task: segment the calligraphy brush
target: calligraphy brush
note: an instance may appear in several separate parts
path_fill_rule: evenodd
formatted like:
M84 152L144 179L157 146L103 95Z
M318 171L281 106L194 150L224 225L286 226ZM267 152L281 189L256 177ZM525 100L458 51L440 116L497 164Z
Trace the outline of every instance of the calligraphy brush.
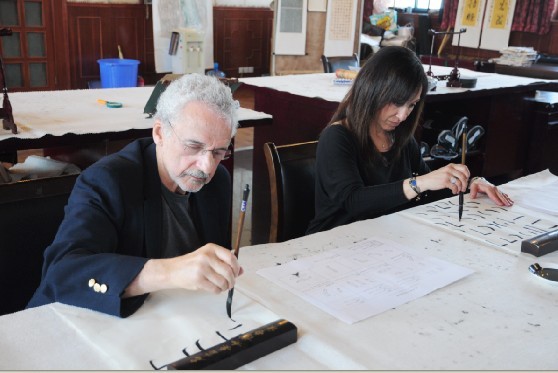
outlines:
M239 249L240 247L240 243L244 222L247 203L248 198L250 190L249 185L246 183L243 193L242 201L238 220L237 233L236 240L234 245L233 252L236 258L238 258ZM234 287L229 290L226 304L226 308L228 317L231 318L231 313L232 299L234 291Z
M466 155L467 143L467 126L465 125L463 129L462 137L461 158L461 164L465 164ZM459 220L460 222L462 216L463 210L464 194L462 190L459 194Z

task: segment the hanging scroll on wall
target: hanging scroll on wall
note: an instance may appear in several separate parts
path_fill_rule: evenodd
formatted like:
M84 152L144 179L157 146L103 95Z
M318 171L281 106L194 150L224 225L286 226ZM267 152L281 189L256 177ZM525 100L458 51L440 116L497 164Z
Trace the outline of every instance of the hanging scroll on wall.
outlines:
M508 46L516 0L488 0L487 8L484 21L480 47L483 49L500 51L504 47Z
M325 34L324 50L323 54L326 56L350 56L353 54L357 9L357 2L352 0L329 0L327 6L327 14Z
M484 11L487 0L460 0L457 13L454 30L458 30L462 28L466 28L466 32L459 35L453 35L452 45L457 46L459 41L461 47L478 48L480 43L480 39L482 32L482 24Z
M464 47L479 48L499 51L508 46L516 0L460 0L456 19L455 30L462 28L467 28L466 33L461 34L460 45ZM458 35L454 35L452 43L455 47L458 43Z
M307 12L307 0L278 0L276 11L277 18L276 20L274 40L274 55L305 55Z

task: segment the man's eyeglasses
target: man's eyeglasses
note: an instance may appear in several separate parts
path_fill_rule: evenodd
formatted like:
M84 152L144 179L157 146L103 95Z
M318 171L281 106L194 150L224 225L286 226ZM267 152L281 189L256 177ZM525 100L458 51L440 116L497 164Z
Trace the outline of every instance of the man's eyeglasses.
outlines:
M217 161L221 161L230 158L232 151L230 148L224 149L205 149L201 146L197 145L187 145L178 135L175 131L172 123L169 120L169 124L172 131L181 144L184 150L185 155L191 156L203 155L210 151L213 157Z

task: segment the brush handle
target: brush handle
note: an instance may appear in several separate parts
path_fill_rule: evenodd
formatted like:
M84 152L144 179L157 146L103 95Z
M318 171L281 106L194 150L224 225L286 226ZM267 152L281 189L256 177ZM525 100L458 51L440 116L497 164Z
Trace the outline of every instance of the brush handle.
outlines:
M248 184L246 184L244 189L243 194L237 228L237 234L235 242L233 247L233 251L234 255L238 258L239 248L240 248L240 244L245 217L246 210L250 189Z
M465 125L464 130L462 136L462 145L461 164L465 164L467 148L467 128Z

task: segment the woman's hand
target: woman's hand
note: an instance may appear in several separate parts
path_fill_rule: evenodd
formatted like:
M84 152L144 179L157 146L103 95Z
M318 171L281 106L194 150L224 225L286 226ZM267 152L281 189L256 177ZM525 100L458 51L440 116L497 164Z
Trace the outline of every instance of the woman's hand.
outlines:
M459 164L448 164L448 165L424 175L417 177L417 183L420 187L422 191L433 190L440 190L446 188L450 189L454 195L460 192L464 192L467 190L468 182L470 175L469 169L465 165Z
M514 202L507 194L502 192L496 186L492 184L482 177L477 177L472 180L470 187L470 195L471 199L475 199L479 192L485 194L493 201L500 206L512 206Z

